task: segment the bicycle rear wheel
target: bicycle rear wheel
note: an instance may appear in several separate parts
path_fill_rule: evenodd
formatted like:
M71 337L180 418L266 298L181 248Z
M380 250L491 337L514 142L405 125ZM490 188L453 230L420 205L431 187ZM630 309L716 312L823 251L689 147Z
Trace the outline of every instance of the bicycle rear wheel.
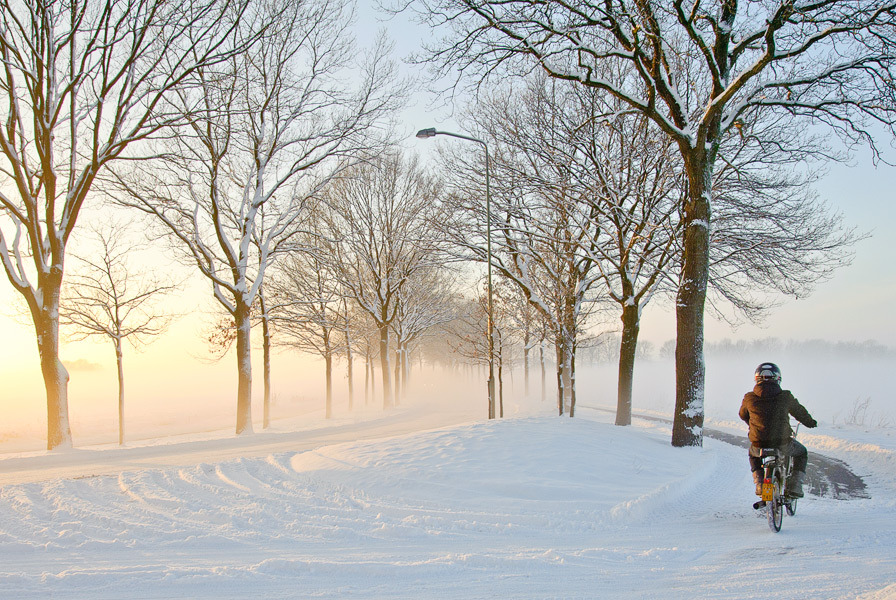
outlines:
M775 491L772 500L767 502L767 516L770 529L774 532L778 532L781 530L783 519L784 506L780 488L776 482L775 487Z

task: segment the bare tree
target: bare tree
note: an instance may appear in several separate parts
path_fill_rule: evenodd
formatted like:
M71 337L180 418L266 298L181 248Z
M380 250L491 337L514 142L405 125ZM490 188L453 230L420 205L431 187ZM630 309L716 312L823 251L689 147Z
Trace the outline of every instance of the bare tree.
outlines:
M198 72L196 93L181 95L177 107L190 125L189 135L182 133L173 138L165 164L149 166L135 174L121 174L118 184L129 195L125 203L154 216L162 229L211 283L215 299L235 321L238 380L236 433L252 432L251 307L255 304L268 268L282 252L287 251L309 212L309 199L345 166L382 146L380 126L403 98L396 86L387 44L382 40L356 64L350 29L351 13L345 0L284 1L259 4L259 20L271 24L253 52L237 56L219 69ZM362 75L346 77L354 69Z
M4 127L0 133L1 177L5 185L0 193L0 259L10 283L25 298L34 324L47 396L48 422L48 448L71 447L67 389L69 375L59 358L58 314L66 250L89 193L103 170L143 140L178 121L179 116L167 111L165 100L198 69L218 62L243 47L233 43L233 25L242 18L247 0L220 0L184 5L157 0L111 0L107 2L30 0L0 2L0 87Z
M292 254L282 262L276 276L269 285L277 305L272 315L283 345L320 356L325 362L326 394L325 415L328 419L332 417L332 386L333 360L337 355L345 350L346 315L342 309L344 298L339 288L337 277L327 259L314 251Z
M455 302L454 317L440 326L449 334L448 343L454 353L475 364L488 366L490 359L490 350L487 338L489 316L487 284L481 283L476 286L477 297L459 303ZM504 366L511 363L518 332L508 314L511 307L502 291L507 291L509 287L504 281L505 285L498 284L492 308L493 313L491 317L494 334L494 345L492 349L496 366L496 417L504 418Z
M498 160L498 177L504 176L533 190L555 190L552 195L568 204L562 209L571 215L569 226L555 231L559 241L574 244L570 251L597 274L593 279L581 279L604 288L607 298L620 309L622 328L619 362L617 424L628 425L631 421L632 386L641 312L667 279L678 258L678 197L681 187L680 169L669 140L645 118L628 114L619 102L602 92L536 75L526 78L523 90L504 93L479 105L476 120L498 144L512 160ZM539 231L536 221L543 219L535 204L527 205L530 210L520 210L515 227Z
M123 347L125 339L136 349L165 331L172 317L159 311L157 303L162 296L175 290L176 286L148 273L136 270L128 264L128 258L137 246L124 240L128 233L125 228L114 225L110 229L95 231L100 247L95 257L87 258L75 255L79 267L63 288L63 299L60 316L62 325L72 327L73 331L67 335L76 341L95 336L109 338L115 349L118 379L119 444L124 444L125 432L125 389Z
M479 136L494 140L492 229L498 233L492 258L493 266L501 275L515 282L549 325L557 358L558 413L573 416L575 409L575 350L577 337L581 335L594 302L601 293L599 268L588 246L596 243L601 227L589 214L589 204L583 198L592 192L580 187L566 161L556 160L557 149L569 143L559 121L560 114L545 113L540 106L510 100L517 92L510 89L491 98L472 113L471 118L484 133ZM475 260L487 261L486 247L479 223L485 222L482 207L470 194L480 186L469 174L481 173L481 163L471 162L466 155L446 152L447 172L455 174L453 184L459 192L452 197L455 218L442 225L457 247L462 248Z
M616 425L631 425L633 381L642 311L658 292L669 289L669 274L679 257L679 226L678 201L681 188L678 168L670 144L643 118L624 116L605 123L606 136L593 136L595 142L585 146L589 174L594 176L595 191L591 204L591 216L606 234L589 242L588 251L596 260L608 295L619 311L622 324L619 355Z
M343 293L341 310L346 342L343 349L346 359L346 374L349 386L349 411L354 408L354 392L355 380L354 359L360 354L364 362L364 405L370 404L372 387L375 382L375 371L374 362L379 346L379 334L368 313L362 309L347 296Z
M267 429L270 425L271 415L272 388L271 381L272 337L272 330L270 312L269 297L263 284L258 291L258 300L259 314L258 319L261 323L262 331L263 373L263 429Z
M352 326L357 328L355 339L360 345L364 357L365 371L365 406L376 401L375 361L379 348L380 339L378 331L370 316L366 313L361 312L363 316L352 319Z
M488 314L486 292L481 291L482 285L476 285L477 294L476 298L467 298L457 299L457 313L454 319L442 325L441 329L446 332L448 345L452 353L473 364L482 365L487 365L489 360L489 350L486 338Z
M570 202L576 204L577 227L590 234L570 237L580 243L579 253L592 258L609 297L621 312L617 415L617 425L630 425L633 376L642 310L657 293L670 290L680 264L679 199L683 186L681 169L670 140L643 116L627 114L622 103L601 91L549 79L539 74L525 78L522 91L515 89L477 103L472 120L484 128L498 151L496 180L508 179L536 189L564 185ZM714 181L718 211L713 232L710 284L717 315L728 315L720 300L753 321L759 319L778 293L806 293L813 283L847 260L855 236L812 199L810 174L800 175L793 167L812 158L821 146L818 140L779 123L765 122L760 132L755 125L739 127L739 134L727 138L720 151L721 166ZM522 218L516 226L532 228ZM506 155L522 157L508 162Z
M348 407L349 411L354 410L354 401L355 397L354 384L354 367L355 333L356 327L352 326L353 315L349 308L348 300L344 295L342 298L342 312L343 332L345 344L343 348L346 359L346 375L348 386Z
M406 394L410 373L410 356L416 344L424 334L430 330L454 319L456 315L456 304L452 301L454 294L454 278L438 265L425 269L421 269L410 277L408 282L401 290L399 295L397 317L392 326L395 337L399 360L398 370L402 383L402 388Z
M518 332L522 342L524 385L524 394L527 398L530 394L530 354L540 341L538 333L540 321L535 307L527 301L522 293L513 294L506 293L503 298L507 307L507 318L514 329Z
M389 331L397 319L402 291L414 274L440 263L440 248L442 244L432 225L440 208L438 188L434 179L424 173L415 158L406 159L397 154L388 154L357 167L332 184L325 194L329 209L324 216L325 226L321 241L325 254L333 258L336 271L344 291L372 320L379 333L379 348L384 408L394 404Z
M687 194L682 206L683 258L676 302L676 404L672 440L674 446L701 445L704 414L703 322L709 279L714 174L723 140L741 124L780 114L832 127L850 141L873 142L870 126L877 123L893 132L896 115L894 94L896 3L891 0L825 0L808 4L779 0L759 4L729 0L704 3L679 0L663 3L624 0L610 3L570 3L560 0L415 0L430 25L450 29L453 33L432 48L427 58L447 69L458 68L482 81L501 64L541 69L554 77L608 92L634 111L649 117L678 147L687 181ZM603 65L615 65L627 76L620 82L605 79Z

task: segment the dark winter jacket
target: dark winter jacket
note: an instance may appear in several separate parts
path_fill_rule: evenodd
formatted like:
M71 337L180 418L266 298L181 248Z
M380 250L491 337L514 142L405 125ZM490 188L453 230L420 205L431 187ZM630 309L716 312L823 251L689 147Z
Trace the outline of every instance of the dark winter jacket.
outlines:
M739 413L740 418L749 425L749 438L754 446L765 447L779 447L788 442L794 435L790 423L790 415L809 428L815 427L817 423L803 406L797 400L789 390L782 390L778 383L770 381L757 384L752 391L745 395Z

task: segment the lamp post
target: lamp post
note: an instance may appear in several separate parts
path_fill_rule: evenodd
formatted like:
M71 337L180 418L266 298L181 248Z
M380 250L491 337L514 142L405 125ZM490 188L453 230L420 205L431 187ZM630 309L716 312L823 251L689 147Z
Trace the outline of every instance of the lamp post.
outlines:
M488 377L489 419L494 419L496 415L494 365L494 339L493 306L492 260L491 237L491 209L490 190L489 153L487 143L477 138L460 134L443 131L438 131L434 128L428 128L417 131L416 137L422 139L432 138L438 135L444 135L478 143L482 145L485 151L486 214L487 223L486 232L487 260L488 264L487 271L488 303L487 330L489 379Z

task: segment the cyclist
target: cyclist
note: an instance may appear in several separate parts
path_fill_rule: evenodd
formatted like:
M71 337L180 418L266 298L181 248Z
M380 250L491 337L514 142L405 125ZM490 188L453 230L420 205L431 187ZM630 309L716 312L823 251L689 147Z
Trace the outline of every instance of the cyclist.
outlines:
M749 425L749 438L751 442L749 458L757 495L761 495L763 474L760 453L762 448L780 448L789 453L793 460L793 473L785 486L785 495L797 498L803 497L803 486L808 458L807 449L793 438L793 431L790 425L790 415L809 428L817 427L817 422L797 400L789 390L781 390L781 371L775 363L766 362L759 365L755 371L755 387L745 395L739 413L740 418Z

